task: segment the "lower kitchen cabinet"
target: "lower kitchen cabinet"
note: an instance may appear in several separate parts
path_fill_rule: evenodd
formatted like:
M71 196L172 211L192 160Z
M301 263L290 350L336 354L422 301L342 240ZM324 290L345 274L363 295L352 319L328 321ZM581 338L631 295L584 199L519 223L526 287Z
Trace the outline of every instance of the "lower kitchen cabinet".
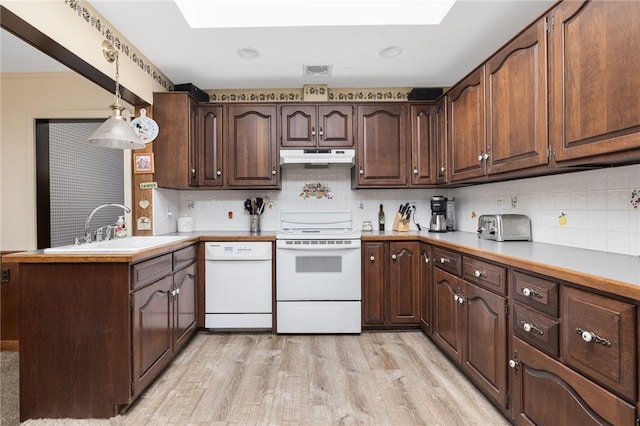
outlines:
M429 336L432 336L433 312L433 297L432 274L432 250L430 245L422 243L420 245L421 255L420 286L420 325L424 333Z
M606 390L554 359L529 345L518 338L513 338L513 357L510 361L512 380L512 420L518 425L601 425L605 424L630 426L636 424L636 410L634 406Z
M362 296L363 328L373 328L383 326L395 326L418 325L420 321L420 242L364 242L362 253L363 257L362 268L363 285Z
M507 405L507 341L506 298L462 279L437 267L433 267L433 330L432 339L449 357L455 361L475 384L503 410Z
M108 418L118 414L126 406L130 405L172 359L196 329L197 283L197 245L194 244L135 263L107 258L102 263L96 255L90 261L26 263L20 263L20 318L20 421L32 418Z

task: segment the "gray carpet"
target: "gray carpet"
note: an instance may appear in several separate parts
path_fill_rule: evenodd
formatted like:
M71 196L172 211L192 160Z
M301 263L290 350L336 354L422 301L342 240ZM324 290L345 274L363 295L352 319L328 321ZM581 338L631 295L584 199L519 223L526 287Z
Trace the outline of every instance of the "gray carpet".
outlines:
M0 351L0 424L4 426L12 426L19 425L19 352L4 351Z

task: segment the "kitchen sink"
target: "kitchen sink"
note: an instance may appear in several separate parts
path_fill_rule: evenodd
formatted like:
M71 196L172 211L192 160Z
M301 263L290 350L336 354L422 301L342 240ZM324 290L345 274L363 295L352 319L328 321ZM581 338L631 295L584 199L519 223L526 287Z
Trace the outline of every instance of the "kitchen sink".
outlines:
M172 243L187 239L187 236L134 236L125 238L77 245L69 245L44 249L44 253L49 254L82 254L86 253L101 254L128 254L135 253L159 246L165 244Z

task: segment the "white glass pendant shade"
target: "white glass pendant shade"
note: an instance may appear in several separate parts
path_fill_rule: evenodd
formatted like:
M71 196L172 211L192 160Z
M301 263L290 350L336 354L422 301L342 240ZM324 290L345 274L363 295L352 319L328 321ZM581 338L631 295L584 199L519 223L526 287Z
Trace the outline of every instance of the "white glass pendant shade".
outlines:
M137 149L144 148L145 144L136 134L129 124L122 115L122 109L124 108L119 105L112 105L113 116L107 119L87 140L88 143L94 146L104 147L118 149Z

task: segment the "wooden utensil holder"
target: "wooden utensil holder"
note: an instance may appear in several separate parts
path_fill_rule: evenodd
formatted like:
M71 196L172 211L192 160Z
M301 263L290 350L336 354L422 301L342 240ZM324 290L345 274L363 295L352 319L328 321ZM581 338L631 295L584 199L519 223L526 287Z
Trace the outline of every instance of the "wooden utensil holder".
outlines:
M397 213L394 219L393 225L392 226L392 230L394 231L405 232L409 232L410 222L408 219L403 219L401 215Z

